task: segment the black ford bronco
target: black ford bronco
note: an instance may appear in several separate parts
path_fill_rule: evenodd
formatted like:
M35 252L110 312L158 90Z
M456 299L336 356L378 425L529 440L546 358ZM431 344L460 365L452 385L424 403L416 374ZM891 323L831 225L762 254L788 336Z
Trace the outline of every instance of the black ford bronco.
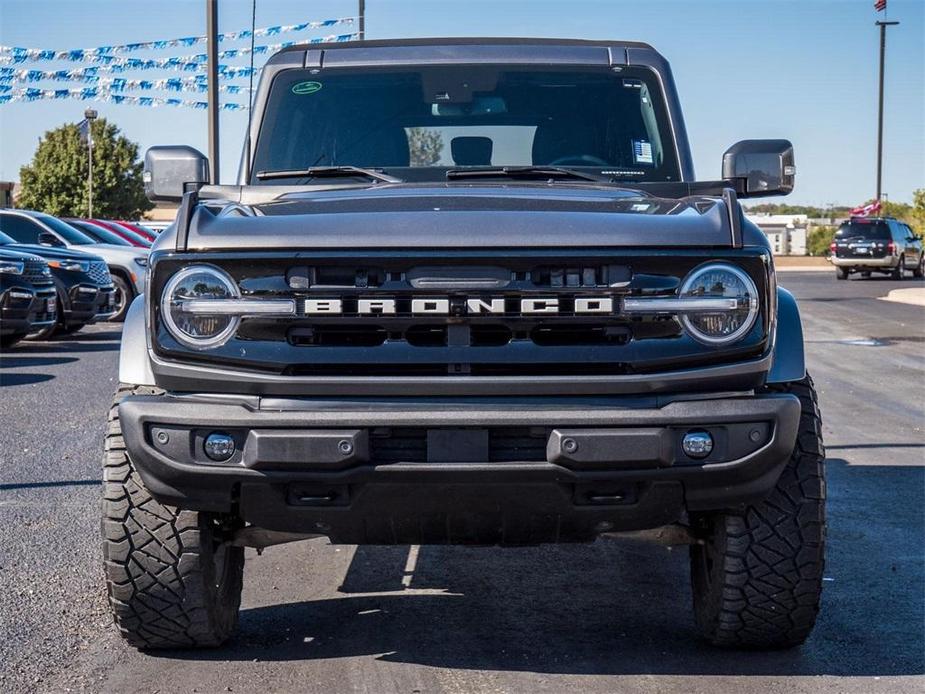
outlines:
M696 180L677 93L666 61L646 44L532 39L442 39L326 44L287 48L268 61L257 92L237 185L207 185L206 159L190 147L156 147L146 154L145 180L150 197L181 202L175 224L154 244L147 293L132 302L123 331L119 390L111 410L105 448L104 553L110 603L122 636L140 648L218 645L233 634L240 602L245 549L324 535L334 543L523 545L593 540L628 533L689 547L696 621L708 642L725 646L776 648L805 641L818 612L823 564L825 488L820 418L812 382L805 371L800 318L793 296L777 286L769 241L743 215L738 198L789 193L794 180L793 149L786 140L744 140L726 151L719 180Z

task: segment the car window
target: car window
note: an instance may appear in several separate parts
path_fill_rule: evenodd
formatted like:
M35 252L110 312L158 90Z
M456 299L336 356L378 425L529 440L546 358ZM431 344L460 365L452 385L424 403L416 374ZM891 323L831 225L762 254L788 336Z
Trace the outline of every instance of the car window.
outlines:
M15 214L0 214L0 230L19 243L37 244L39 234L44 230L36 223L27 217Z
M35 217L48 227L55 231L57 235L65 240L68 244L75 245L86 245L95 244L94 240L72 226L54 216L45 214L37 214Z
M4 233L0 230L0 246L12 244L18 243L15 239ZM2 219L0 219L0 228L2 228Z
M890 240L891 237L890 228L886 221L879 220L853 220L850 222L844 223L836 233L836 239L841 240L855 239L876 240Z
M82 221L75 220L68 223L80 230L84 234L101 243L123 246L131 246L132 244L108 229L104 229Z

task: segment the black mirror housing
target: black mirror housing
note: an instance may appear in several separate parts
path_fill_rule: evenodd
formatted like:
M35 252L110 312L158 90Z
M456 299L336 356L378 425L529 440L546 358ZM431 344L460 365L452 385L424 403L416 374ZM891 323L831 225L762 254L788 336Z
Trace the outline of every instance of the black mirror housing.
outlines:
M51 246L54 247L61 247L63 245L57 236L49 232L40 232L37 239L39 245Z
M146 197L152 201L166 201L179 202L187 190L197 190L209 182L209 163L207 157L194 148L183 145L175 146L157 146L149 148L145 155L143 178Z
M788 194L793 191L795 176L794 156L792 143L787 140L743 140L730 147L723 155L722 175L724 180L729 181L739 197L759 197Z

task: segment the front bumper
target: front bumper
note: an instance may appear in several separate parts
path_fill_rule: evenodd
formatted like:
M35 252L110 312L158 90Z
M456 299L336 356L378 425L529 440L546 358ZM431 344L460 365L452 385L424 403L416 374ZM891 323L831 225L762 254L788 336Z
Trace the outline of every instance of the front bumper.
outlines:
M866 268L876 268L880 269L887 268L895 268L899 261L898 256L886 256L882 258L865 257L841 258L830 256L829 260L835 267L849 267L861 269Z
M0 334L4 335L13 334L25 334L55 323L57 309L55 289L51 287L36 289L32 289L21 287L14 287L0 294Z
M117 312L114 289L113 285L103 286L98 286L82 283L71 288L68 293L68 301L64 310L63 321L68 327L74 327L98 321L106 320Z
M162 502L189 509L240 514L242 519L264 529L325 535L341 543L454 543L509 544L591 540L602 532L656 527L681 520L686 512L733 508L765 496L776 482L794 447L801 404L794 396L770 394L659 403L655 398L570 405L547 402L414 401L408 402L261 399L256 397L139 395L126 398L119 406L124 438L132 460L152 494ZM693 429L710 431L717 445L702 462L687 457L679 447L682 435ZM226 463L212 462L203 453L203 438L216 431L231 435L238 448Z

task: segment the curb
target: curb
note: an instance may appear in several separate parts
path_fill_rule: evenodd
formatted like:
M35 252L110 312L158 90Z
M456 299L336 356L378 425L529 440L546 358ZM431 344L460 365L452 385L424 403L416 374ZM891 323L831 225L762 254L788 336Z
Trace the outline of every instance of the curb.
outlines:
M900 289L895 289L888 292L887 296L878 298L881 300L912 305L925 307L925 288L919 287L914 288Z

